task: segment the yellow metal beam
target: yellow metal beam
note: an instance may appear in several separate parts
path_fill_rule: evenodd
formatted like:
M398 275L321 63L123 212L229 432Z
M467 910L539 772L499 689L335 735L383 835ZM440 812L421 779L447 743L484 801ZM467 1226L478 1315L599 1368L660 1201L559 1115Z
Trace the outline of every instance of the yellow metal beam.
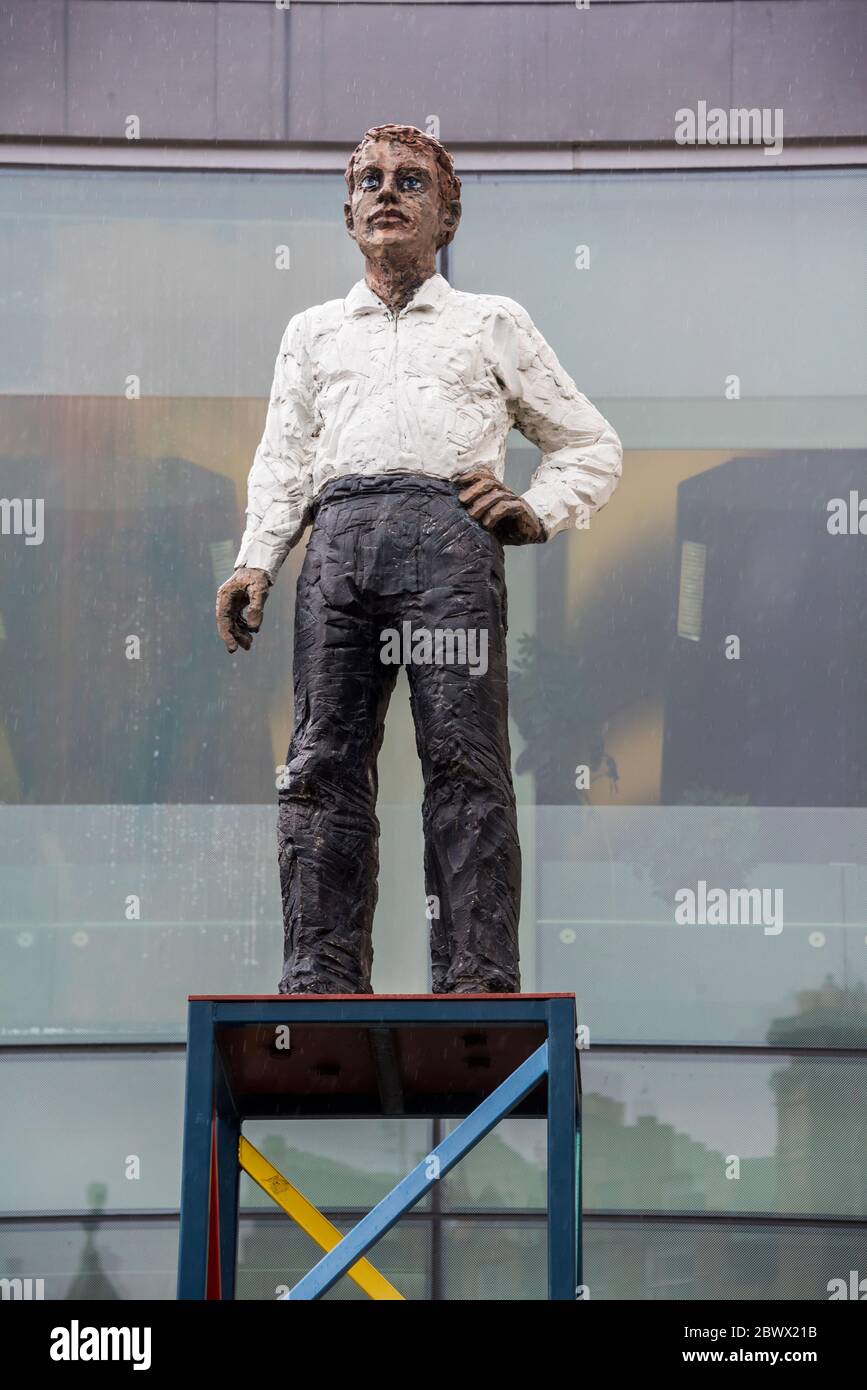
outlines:
M238 1155L240 1166L305 1232L327 1254L342 1240L342 1233L247 1140L241 1136ZM373 1300L405 1301L402 1295L366 1258L362 1258L347 1271L348 1277Z

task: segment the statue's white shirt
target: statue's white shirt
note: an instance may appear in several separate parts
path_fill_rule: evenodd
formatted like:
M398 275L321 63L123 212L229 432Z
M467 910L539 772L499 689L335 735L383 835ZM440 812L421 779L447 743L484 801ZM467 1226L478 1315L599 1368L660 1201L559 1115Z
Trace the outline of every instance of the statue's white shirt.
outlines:
M570 526L581 525L612 496L622 470L622 449L617 433L574 384L523 308L508 298L457 292L437 273L422 284L408 305L396 317L362 280L345 297L298 313L288 324L278 354L264 432L249 474L247 525L235 566L265 569L272 579L309 521L312 502L322 487L339 477L407 472L449 480L482 466L503 477L507 434L515 425L544 455L523 498L540 518L549 537Z

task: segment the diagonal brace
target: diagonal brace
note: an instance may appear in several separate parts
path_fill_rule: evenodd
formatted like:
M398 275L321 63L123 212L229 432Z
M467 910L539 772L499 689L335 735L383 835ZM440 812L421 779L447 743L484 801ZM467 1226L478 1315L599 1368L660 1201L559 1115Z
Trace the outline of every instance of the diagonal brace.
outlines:
M311 1300L319 1298L387 1232L443 1176L504 1118L538 1083L548 1071L548 1045L547 1040L468 1116L381 1201L364 1218L287 1293L281 1296L283 1300Z
M245 1138L240 1137L238 1157L241 1167L321 1249L327 1252L336 1247L342 1239L342 1232L336 1227ZM372 1299L395 1301L404 1298L387 1279L366 1260L362 1260L347 1270L347 1276Z

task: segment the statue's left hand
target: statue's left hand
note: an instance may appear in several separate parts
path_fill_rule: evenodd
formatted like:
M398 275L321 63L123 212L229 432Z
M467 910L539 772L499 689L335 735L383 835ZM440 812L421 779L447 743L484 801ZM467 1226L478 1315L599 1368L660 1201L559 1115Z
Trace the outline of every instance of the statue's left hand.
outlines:
M529 505L487 469L477 469L459 478L459 499L472 517L497 536L502 543L519 545L543 542L545 538L544 526Z

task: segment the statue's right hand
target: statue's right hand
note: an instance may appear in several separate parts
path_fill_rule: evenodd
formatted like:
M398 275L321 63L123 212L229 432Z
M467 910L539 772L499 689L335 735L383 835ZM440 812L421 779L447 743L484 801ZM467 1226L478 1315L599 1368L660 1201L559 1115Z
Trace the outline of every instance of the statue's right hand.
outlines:
M264 570L240 568L218 590L216 601L216 615L218 632L230 654L239 648L250 650L254 634L261 628L264 606L272 583Z

